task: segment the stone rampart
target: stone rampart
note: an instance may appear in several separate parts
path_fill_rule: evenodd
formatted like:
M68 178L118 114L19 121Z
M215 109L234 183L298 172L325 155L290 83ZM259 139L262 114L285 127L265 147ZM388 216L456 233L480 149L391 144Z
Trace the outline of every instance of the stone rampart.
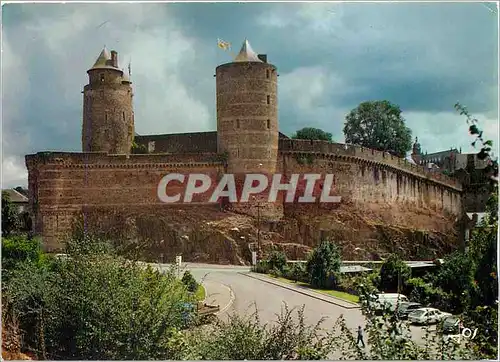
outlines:
M104 153L78 153L44 152L26 156L26 162L29 174L30 207L35 217L35 231L43 235L45 245L50 249L57 248L62 237L69 232L74 215L88 206L113 208L130 207L157 207L159 212L169 206L174 208L178 205L161 203L157 193L159 181L169 173L178 173L182 174L199 173L211 176L212 184L207 192L194 196L192 203L205 205L217 184L217 180L224 167L220 161L214 161L214 155L108 155ZM170 182L166 194L172 196L179 193L183 196L186 180L184 184L174 181Z
M280 154L279 171L286 175L311 173L328 174L334 174L333 184L330 195L342 197L340 204L331 203L303 204L284 204L285 215L290 215L298 213L311 215L326 214L328 209L332 211L340 207L353 207L353 210L365 210L367 214L371 212L378 219L390 224L395 224L407 227L428 230L446 230L462 212L462 191L454 187L409 171L403 168L376 161L340 153L315 153L304 151L282 151ZM431 214L435 216L429 218Z
M412 164L406 160L392 155L388 153L370 149L359 146L336 143L330 143L325 141L299 140L279 139L279 153L313 153L320 157L327 157L327 155L342 157L346 160L350 159L354 162L359 161L369 164L375 164L382 168L405 171L415 177L422 179L426 179L432 182L461 192L462 188L460 182L445 175L427 171L424 167Z

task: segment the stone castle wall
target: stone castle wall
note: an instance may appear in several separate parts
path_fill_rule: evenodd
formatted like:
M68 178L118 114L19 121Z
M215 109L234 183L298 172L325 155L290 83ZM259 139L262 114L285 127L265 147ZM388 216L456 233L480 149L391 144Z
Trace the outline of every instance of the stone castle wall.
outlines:
M339 156L354 160L363 160L369 163L376 164L385 167L406 172L418 178L423 178L447 188L451 188L458 191L462 190L461 183L457 180L443 174L426 171L425 167L412 164L405 160L385 152L370 149L359 146L336 143L330 143L326 141L296 140L286 139L279 139L279 152L284 153L289 152L298 154L299 157L301 153L308 154L313 153L321 157L328 155Z
M436 211L448 217L460 215L462 210L461 192L456 189L444 186L421 177L416 177L410 173L370 161L329 154L321 155L315 155L312 160L301 159L299 154L291 152L281 152L280 157L281 172L285 175L311 173L334 174L334 180L330 195L341 196L341 204L356 205L358 209L375 205L394 206L394 213L398 213L397 208L405 207L414 211L423 210L431 210ZM339 205L331 204L319 204L315 205L295 204L293 205L284 205L286 210L297 209L308 210L312 207L319 210L334 209Z
M119 211L121 209L149 210L154 214L177 207L176 205L162 203L157 196L158 185L163 176L169 173L179 173L183 174L198 173L210 175L212 186L207 192L193 197L193 203L206 205L206 201L216 187L219 174L224 171L220 161L214 161L213 155L135 155L127 156L107 155L103 153L40 153L26 156L26 162L29 173L30 206L35 218L35 232L43 235L46 249L57 249L61 240L70 232L75 217L85 209L103 209ZM167 194L171 196L184 191L184 186L177 182L170 182Z
M114 210L117 214L126 209L130 213L133 208L138 214L147 211L150 215L172 211L177 205L163 203L158 199L157 190L161 178L169 173L195 173L208 174L212 182L211 188L204 194L194 196L193 202L200 206L221 207L217 204L209 204L208 199L227 169L216 153L187 154L108 155L104 153L64 153L49 152L26 156L26 162L29 172L30 203L35 217L35 231L43 235L45 244L49 249L58 247L58 243L70 230L75 216L83 210ZM356 147L316 141L281 140L276 172L284 174L283 182L294 173L309 173L334 174L334 183L330 194L342 197L341 205L355 205L358 209L369 208L373 210L384 207L404 224L407 210L416 215L422 210L430 210L443 216L443 220L432 224L422 222L421 228L438 229L449 227L444 221L460 215L462 210L461 187L453 180L427 173L421 168L410 164L389 154ZM281 191L275 204L258 199L248 203L231 205L234 211L262 217L262 221L276 221L282 216L297 213L325 213L340 206L336 204L283 204L285 193ZM169 184L169 196L175 191L183 193L185 185L174 182ZM313 194L319 198L321 191L318 186ZM303 186L294 199L303 195ZM242 189L241 179L236 188ZM192 205L183 205L182 207L199 207ZM220 200L224 204L228 204L227 200Z

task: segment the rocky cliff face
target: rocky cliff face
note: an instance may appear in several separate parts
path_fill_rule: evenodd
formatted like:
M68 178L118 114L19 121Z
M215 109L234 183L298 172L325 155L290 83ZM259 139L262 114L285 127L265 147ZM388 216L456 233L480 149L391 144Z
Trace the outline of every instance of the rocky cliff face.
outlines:
M323 237L333 241L342 249L343 260L379 260L392 253L398 253L406 260L419 260L440 257L458 247L454 221L430 210L421 210L418 214L383 206L376 204L361 210L349 205L342 205L337 209L326 213L319 209L315 210L292 207L285 211L285 218L278 222L269 222L245 215L221 211L212 207L185 208L157 215L146 212L141 213L133 212L107 213L103 211L86 212L87 230L95 230L123 243L132 243L138 247L142 259L150 261L173 262L176 255L183 255L183 261L241 265L249 264L251 260L251 249L255 250L259 241L265 254L273 250L283 250L291 260L303 259Z

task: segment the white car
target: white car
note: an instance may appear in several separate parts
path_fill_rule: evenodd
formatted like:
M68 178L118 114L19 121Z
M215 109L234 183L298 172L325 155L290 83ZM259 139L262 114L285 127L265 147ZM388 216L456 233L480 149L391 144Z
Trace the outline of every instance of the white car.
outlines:
M420 308L411 312L408 316L408 321L413 324L417 324L426 325L436 323L451 315L450 313L443 312L437 309L433 308Z

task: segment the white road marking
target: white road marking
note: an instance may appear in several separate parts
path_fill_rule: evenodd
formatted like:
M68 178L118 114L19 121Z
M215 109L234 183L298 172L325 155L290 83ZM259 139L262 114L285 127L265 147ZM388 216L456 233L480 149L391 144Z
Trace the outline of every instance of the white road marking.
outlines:
M221 283L220 284L228 290L230 294L230 300L228 304L217 313L216 314L216 315L220 315L226 311L233 303L235 299L235 296L232 290L228 285Z

